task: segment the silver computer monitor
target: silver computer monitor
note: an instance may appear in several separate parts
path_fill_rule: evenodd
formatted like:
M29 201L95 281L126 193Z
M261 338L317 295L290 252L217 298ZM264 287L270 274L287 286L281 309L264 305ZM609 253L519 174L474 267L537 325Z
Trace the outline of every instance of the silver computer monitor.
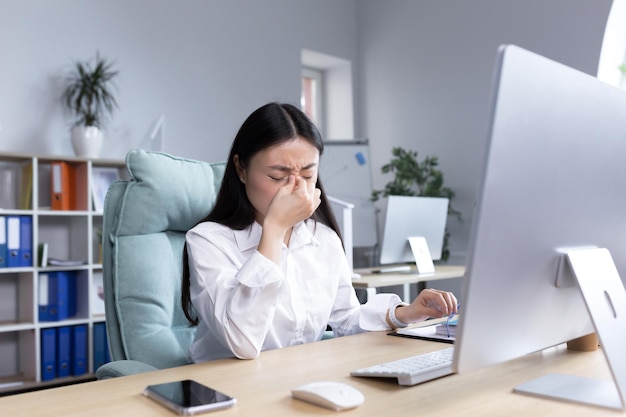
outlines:
M441 259L449 202L448 198L405 196L388 196L385 215L384 230L381 245L380 264L410 263L415 261L409 242L409 237L425 237L432 261Z
M555 284L564 249L598 247L609 249L622 280L626 275L626 92L605 84L594 77L510 44L499 49L492 98L491 120L484 166L473 217L460 320L455 351L455 367L458 373L519 357L593 332L594 328L580 289L575 285L558 288ZM610 342L625 345L624 327L614 329L618 338ZM626 306L618 305L616 319L623 321Z

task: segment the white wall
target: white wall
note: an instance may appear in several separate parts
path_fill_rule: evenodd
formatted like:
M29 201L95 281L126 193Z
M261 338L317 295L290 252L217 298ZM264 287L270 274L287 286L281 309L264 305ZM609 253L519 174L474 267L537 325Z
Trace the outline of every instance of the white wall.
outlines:
M62 87L62 76L73 60L92 57L96 50L115 60L120 71L118 83L120 107L106 133L109 138L103 156L121 158L127 150L139 144L158 115L166 115L166 152L211 161L224 159L236 130L250 111L271 99L297 103L300 95L300 59L302 47L354 62L356 137L370 138L374 188L381 188L387 180L377 169L389 159L392 146L399 145L417 150L421 155L438 154L448 184L458 193L453 205L464 213L465 223L450 222L453 255L463 256L466 249L475 190L485 142L489 91L496 50L500 43L514 43L594 75L611 0L339 0L0 0L0 151L72 155L69 143L68 122L58 102Z
M69 141L69 118L63 112L58 100L62 90L62 77L74 60L92 57L98 49L103 56L114 59L120 72L117 84L119 108L105 134L108 138L102 156L120 158L131 148L139 144L158 115L165 114L165 150L179 155L212 161L224 159L238 127L252 110L269 101L278 100L298 104L300 97L300 60L302 47L356 61L356 0L317 0L313 1L265 0L0 0L0 127L0 151L46 154L73 154Z
M361 94L356 113L360 116L357 133L370 139L372 165L379 168L390 159L392 146L401 146L418 151L420 157L438 154L445 177L446 183L456 191L455 208L463 212L465 223L449 222L452 254L462 259L466 253L472 209L486 141L489 93L497 47L503 43L513 43L591 74L596 74L604 28L610 7L611 0L458 0L454 1L402 0L360 0L358 6L360 77L357 90ZM380 190L389 179L374 169L373 187ZM527 168L532 169L532 160Z

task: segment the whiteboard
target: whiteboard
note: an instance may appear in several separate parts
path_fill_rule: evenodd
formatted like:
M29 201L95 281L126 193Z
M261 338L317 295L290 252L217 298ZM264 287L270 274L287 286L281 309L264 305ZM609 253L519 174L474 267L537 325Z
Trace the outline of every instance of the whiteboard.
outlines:
M371 171L369 147L367 140L324 141L324 151L320 161L320 176L325 192L329 196L354 204L353 215L353 247L372 247L378 243L376 209L371 199L372 191ZM342 207L336 204L331 204L340 226L342 227L341 211Z

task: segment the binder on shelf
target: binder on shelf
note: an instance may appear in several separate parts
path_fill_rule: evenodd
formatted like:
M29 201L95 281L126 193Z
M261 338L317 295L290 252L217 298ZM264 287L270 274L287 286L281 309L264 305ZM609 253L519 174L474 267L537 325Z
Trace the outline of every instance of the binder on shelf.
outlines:
M60 378L70 376L71 347L71 326L64 326L56 329L57 331L57 344L56 367L57 371L56 376Z
M6 220L6 216L0 216L0 268L7 267L7 235Z
M70 185L71 172L70 174L71 167L67 162L61 161L55 161L51 163L51 208L54 210L70 210L72 200L73 200L71 184Z
M15 166L0 166L0 190L3 190L0 193L0 208L10 210L18 208L18 204L17 193L18 187L17 183L18 179L18 171Z
M76 278L76 271L55 271L50 274L51 279L51 283L50 287L52 291L51 296L52 305L56 306L57 314L56 320L64 320L75 315L76 313Z
M73 191L74 199L72 209L75 210L88 210L90 203L88 188L88 168L86 163L79 163L73 167L73 173L72 184L74 188L74 193Z
M40 242L38 245L38 266L41 267L47 267L48 265L48 243L46 242Z
M19 198L19 209L26 210L31 209L32 191L32 182L33 170L32 163L28 163L22 166L22 171L21 184Z
M77 301L78 297L77 290L77 281L78 279L76 271L59 271L55 273L59 279L65 281L67 286L67 294L66 301L65 318L69 318L75 316L77 313ZM64 312L60 310L60 314Z
M51 164L51 208L54 210L86 210L88 206L87 179L87 165L83 163L73 165L65 161L53 161Z
M39 279L39 294L40 298L39 305L39 321L58 321L67 319L76 315L77 311L76 298L77 300L77 278L76 271L54 271L40 274Z
M40 273L38 279L38 299L39 321L53 321L52 314L50 311L49 288L49 275L46 273Z
M20 252L19 252L21 243L20 242L20 220L19 216L7 216L6 219L7 224L6 225L7 237L6 235L7 247L7 267L20 267Z
M47 381L56 378L56 328L47 328L41 330L41 381Z
M94 323L93 328L93 350L94 372L101 366L106 363L110 361L106 331L106 326L105 322L100 322L98 323Z
M87 325L77 325L71 327L71 359L70 363L71 373L74 376L78 376L87 373L88 360L87 353L88 352Z
M26 267L33 266L33 245L32 220L32 216L19 216L20 226L20 234L19 261L19 266Z

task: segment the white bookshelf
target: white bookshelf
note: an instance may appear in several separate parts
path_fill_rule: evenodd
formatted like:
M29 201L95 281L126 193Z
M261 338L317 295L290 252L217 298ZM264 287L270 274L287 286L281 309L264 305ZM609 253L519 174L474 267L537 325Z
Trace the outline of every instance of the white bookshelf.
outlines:
M103 168L117 170L120 178L127 178L124 160L88 159L72 157L27 155L0 153L0 171L8 169L19 173L10 190L5 183L0 193L11 196L0 200L6 207L0 207L0 216L32 216L33 266L23 267L0 267L0 394L54 383L72 382L76 379L91 379L94 373L93 348L93 324L105 321L103 303L96 294L97 284L102 282L101 250L97 230L101 230L103 222L102 212L94 210L92 195L92 171ZM88 329L88 359L87 374L76 377L65 377L42 382L41 329L71 325L86 325ZM39 321L38 285L39 274L56 270L77 271L77 314L64 321ZM81 166L87 178L83 178L85 199L77 210L52 210L51 205L51 164L55 161L64 161L75 166ZM76 266L54 266L41 267L38 263L37 249L40 242L48 242L48 257L70 260L81 260L86 263ZM19 200L22 196L22 166L32 166L31 191L28 205L20 207ZM6 202L12 200L12 195L17 199L14 205Z

